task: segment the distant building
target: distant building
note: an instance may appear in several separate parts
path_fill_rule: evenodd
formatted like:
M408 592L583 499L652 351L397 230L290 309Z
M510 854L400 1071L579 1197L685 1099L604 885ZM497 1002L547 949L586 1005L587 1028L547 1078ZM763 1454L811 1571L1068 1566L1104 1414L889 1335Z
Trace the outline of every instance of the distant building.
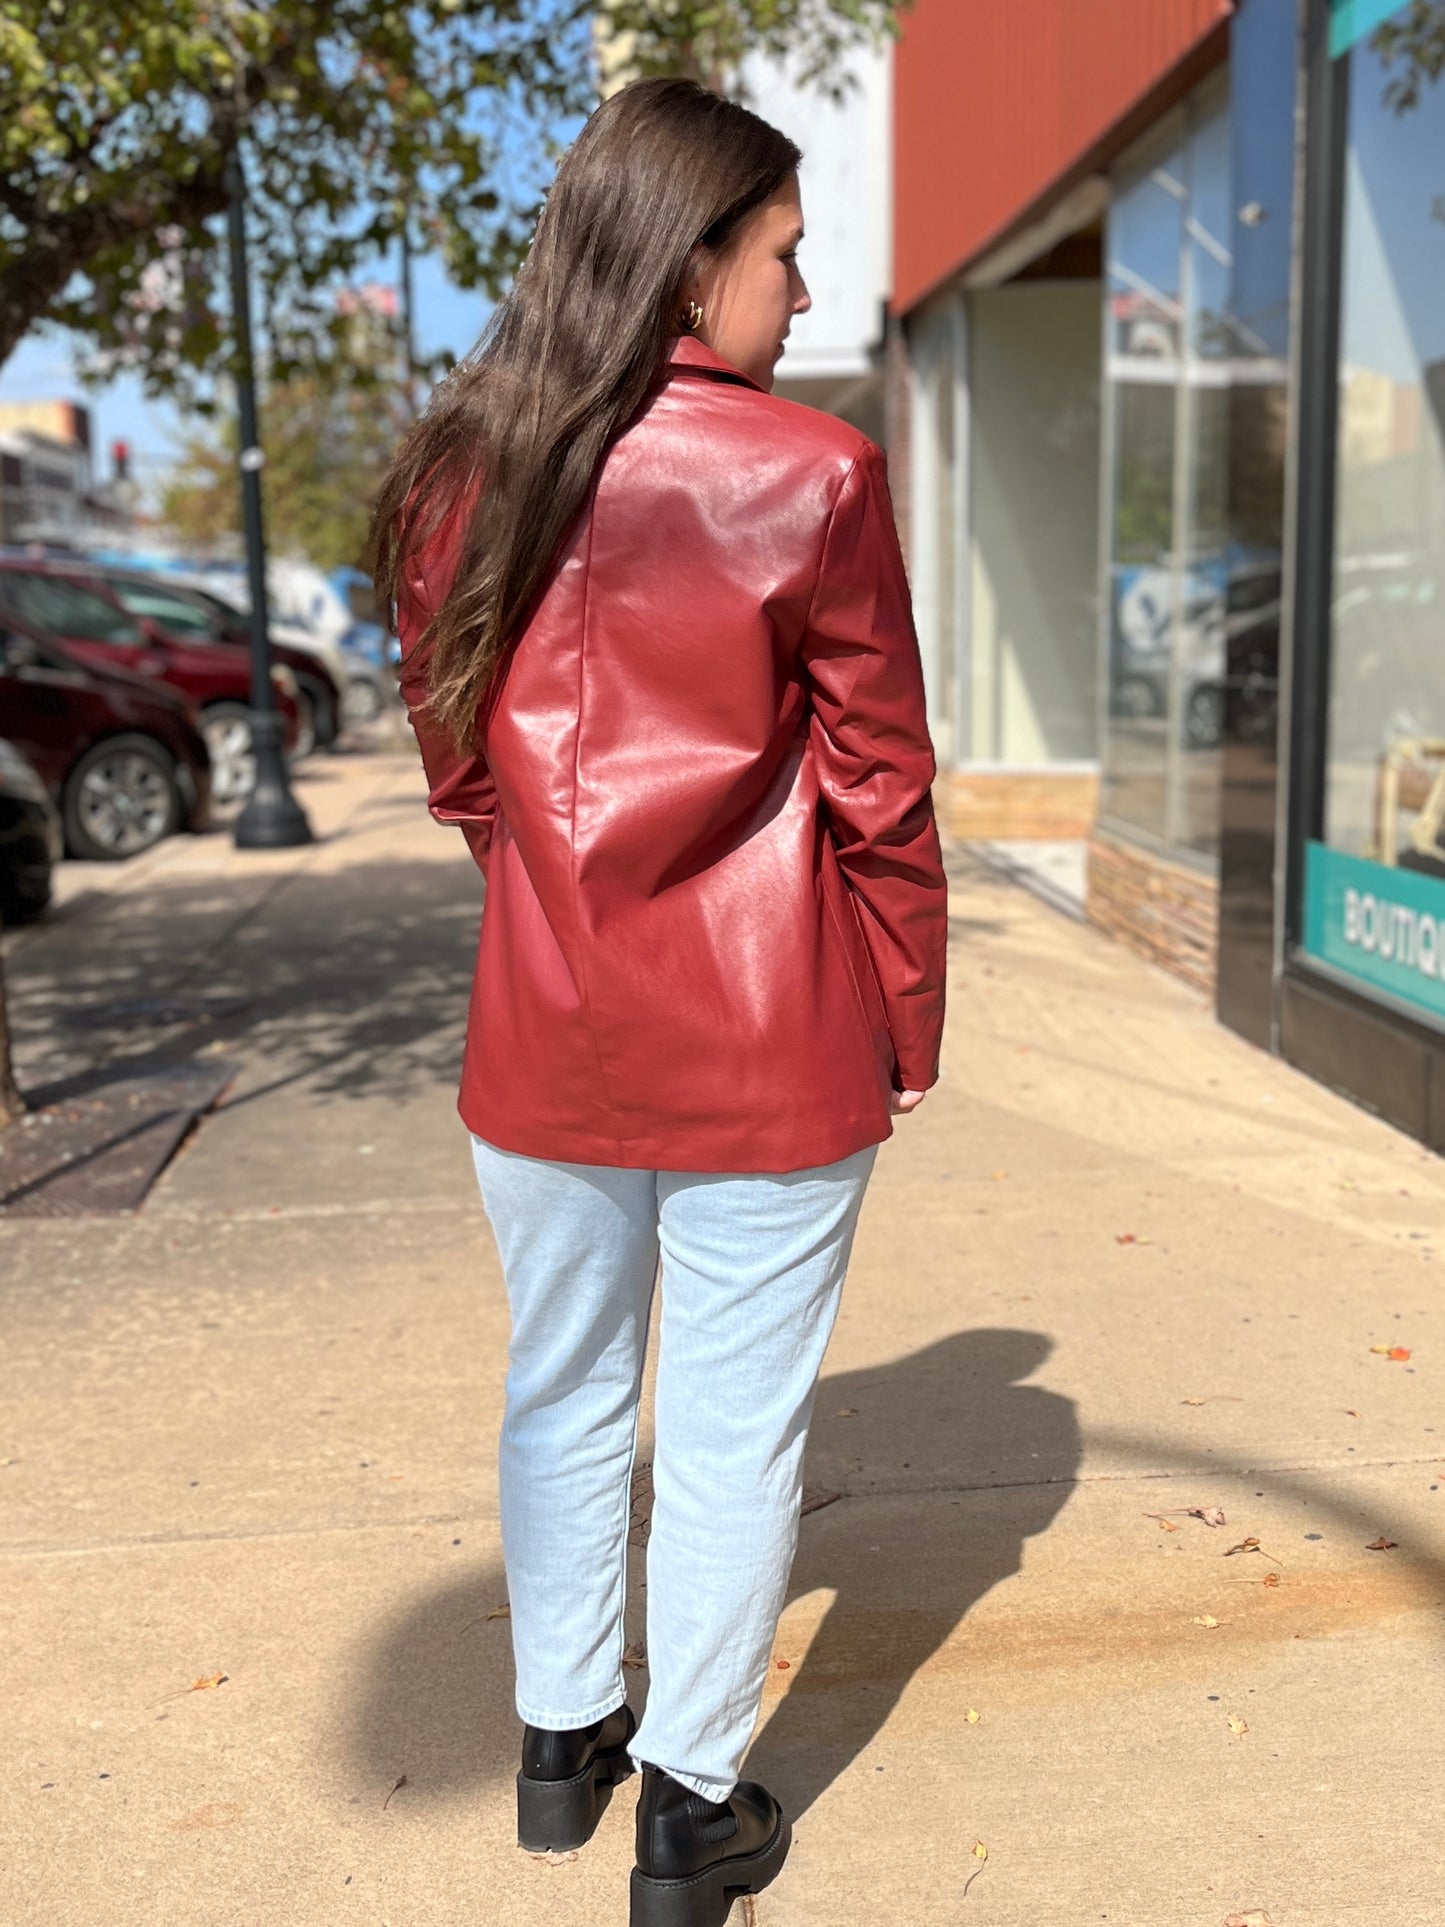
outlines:
M746 103L790 136L804 152L800 178L806 233L799 262L813 302L810 311L794 320L786 353L778 368L775 393L842 417L880 443L884 440L883 358L892 251L891 48L858 51L848 60L843 98L834 101L816 87L802 87L784 67L755 58L743 70Z
M97 486L93 463L91 416L80 403L52 399L0 402L0 544L36 543L68 549L127 533L134 518L122 483Z

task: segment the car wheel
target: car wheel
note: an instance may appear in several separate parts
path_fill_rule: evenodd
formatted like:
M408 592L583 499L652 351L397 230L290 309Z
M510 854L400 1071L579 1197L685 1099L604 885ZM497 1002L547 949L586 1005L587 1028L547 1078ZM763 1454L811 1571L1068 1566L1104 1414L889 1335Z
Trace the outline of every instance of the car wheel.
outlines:
M46 840L22 823L13 825L8 821L8 804L0 814L0 927L16 927L37 919L50 904L52 893L52 855Z
M1154 687L1147 678L1126 673L1117 680L1113 694L1113 714L1133 720L1149 718L1158 714L1159 705Z
M66 781L62 809L67 849L76 857L107 862L136 856L176 830L183 815L183 802L172 758L163 745L144 735L121 735L95 745L80 758Z
M212 763L212 802L219 808L241 803L249 797L256 781L256 763L249 709L240 702L218 702L207 707L202 713L202 731Z
M0 873L0 927L17 928L38 919L50 905L51 895L48 879L43 892L32 884L20 884Z
M343 699L345 720L359 723L373 721L380 715L382 706L380 692L374 681L364 677L354 677L349 680Z
M1187 704L1184 724L1186 740L1192 747L1209 748L1218 746L1222 738L1224 722L1224 691L1204 684L1191 693Z
M323 751L335 749L339 732L337 713L339 705L329 688L307 683L306 689L312 701L317 746Z
M299 762L314 753L317 744L316 712L313 697L305 688L299 688L294 699L297 713L296 737L289 754L290 762Z

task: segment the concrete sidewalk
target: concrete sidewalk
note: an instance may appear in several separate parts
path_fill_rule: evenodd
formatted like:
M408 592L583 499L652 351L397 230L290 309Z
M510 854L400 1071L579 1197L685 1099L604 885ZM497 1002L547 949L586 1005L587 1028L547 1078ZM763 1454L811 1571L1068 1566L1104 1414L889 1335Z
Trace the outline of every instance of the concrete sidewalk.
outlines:
M808 1517L752 1764L798 1816L794 1858L755 1909L759 1927L955 1927L1211 1927L1260 1909L1276 1927L1439 1922L1442 1620L1445 1168L1428 1153L1219 1029L1193 995L989 870L958 859L946 1079L882 1152L818 1406L808 1482L843 1496ZM312 764L302 793L325 839L306 852L240 858L219 838L175 841L128 869L72 876L55 920L6 943L23 1081L78 1090L97 1067L210 1053L238 1077L133 1220L0 1222L0 1312L7 1392L0 1433L6 1847L0 1889L5 1927L246 1927L350 1921L383 1927L625 1922L631 1788L575 1862L534 1862L511 1843L516 1742L493 1472L506 1332L502 1287L452 1102L480 893L460 841L425 820L415 762L383 756Z

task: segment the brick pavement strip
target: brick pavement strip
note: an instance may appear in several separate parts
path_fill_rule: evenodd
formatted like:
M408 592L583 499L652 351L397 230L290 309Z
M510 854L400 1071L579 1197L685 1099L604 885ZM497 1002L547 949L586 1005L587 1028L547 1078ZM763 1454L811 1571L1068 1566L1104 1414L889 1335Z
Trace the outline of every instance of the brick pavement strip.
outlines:
M808 1485L840 1497L807 1517L753 1761L799 1815L794 1860L755 1910L759 1927L874 1922L1211 1927L1263 1911L1277 1927L1438 1922L1442 1864L1436 1815L1445 1449L1442 1166L1420 1148L1219 1029L1199 997L960 853L954 859L953 997L943 1083L882 1154L818 1402ZM0 1913L8 1927L211 1927L348 1920L401 1927L622 1920L631 1805L624 1796L576 1862L534 1863L510 1843L515 1738L492 1472L506 1333L502 1290L452 1103L479 894L459 843L425 820L414 762L397 754L309 765L302 792L324 839L309 852L242 858L219 837L172 843L144 871L96 876L9 954L25 1077L195 1045L236 1078L134 1218L0 1223L0 1533L6 1830ZM143 999L187 1022L66 1026L61 1013ZM644 1640L637 1570L628 1639Z

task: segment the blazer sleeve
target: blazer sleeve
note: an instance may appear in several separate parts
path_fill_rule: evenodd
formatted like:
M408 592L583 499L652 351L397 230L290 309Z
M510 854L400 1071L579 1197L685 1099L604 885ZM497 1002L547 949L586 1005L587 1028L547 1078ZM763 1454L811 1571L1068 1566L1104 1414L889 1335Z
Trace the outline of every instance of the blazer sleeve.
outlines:
M856 459L838 495L824 541L819 574L802 645L811 698L811 741L827 816L842 873L853 895L882 996L895 1053L895 1080L900 1088L923 1090L937 1080L944 1011L947 892L931 795L936 765L927 725L922 668L882 455L869 443Z
M400 687L419 746L429 785L428 809L439 822L459 825L484 877L498 810L498 794L480 744L459 752L448 734L429 719L422 637L448 592L455 572L468 503L461 501L404 569L396 610L397 630L401 648Z

